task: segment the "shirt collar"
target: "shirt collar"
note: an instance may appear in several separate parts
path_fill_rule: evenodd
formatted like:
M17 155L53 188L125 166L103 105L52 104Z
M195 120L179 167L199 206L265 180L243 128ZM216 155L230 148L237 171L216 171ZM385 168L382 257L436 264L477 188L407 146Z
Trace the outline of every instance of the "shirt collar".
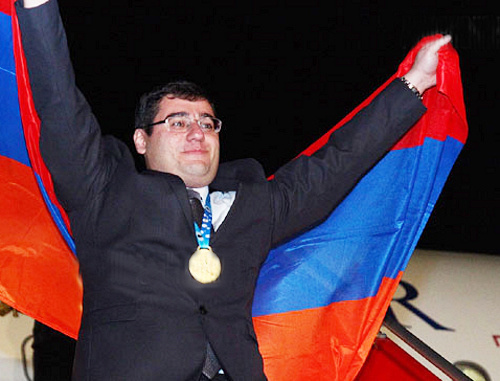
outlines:
M209 191L209 187L207 186L203 186L205 187L195 188L189 188L195 191L199 194L200 194L201 200L203 205L205 205L207 197Z

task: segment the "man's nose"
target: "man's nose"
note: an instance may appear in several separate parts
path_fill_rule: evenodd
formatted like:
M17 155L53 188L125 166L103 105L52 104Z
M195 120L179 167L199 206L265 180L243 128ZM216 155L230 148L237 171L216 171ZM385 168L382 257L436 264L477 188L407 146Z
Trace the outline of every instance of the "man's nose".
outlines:
M190 140L200 140L200 141L204 140L205 136L204 132L203 131L197 122L198 121L193 121L190 125L190 126L187 133L187 139Z

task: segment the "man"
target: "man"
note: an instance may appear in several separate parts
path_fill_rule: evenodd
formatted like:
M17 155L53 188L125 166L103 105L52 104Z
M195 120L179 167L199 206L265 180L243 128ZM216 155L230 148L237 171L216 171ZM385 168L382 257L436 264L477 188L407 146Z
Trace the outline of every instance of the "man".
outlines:
M398 79L352 120L333 135L329 142L311 158L301 157L277 171L272 181L267 181L260 165L251 159L219 164L219 133L222 124L205 94L195 85L183 82L173 83L143 96L137 109L134 141L137 152L145 156L147 171L138 172L125 145L113 138L101 136L99 127L86 101L76 87L56 1L25 0L18 12L36 108L42 122L40 143L43 157L52 175L56 192L70 219L84 284L83 314L75 358L73 380L265 380L251 317L251 305L258 272L270 248L319 222L327 216L361 178L419 118L425 111L419 95L436 83L437 50L451 39L447 36L423 47L406 79ZM205 206L202 224L195 221L188 197L194 189Z

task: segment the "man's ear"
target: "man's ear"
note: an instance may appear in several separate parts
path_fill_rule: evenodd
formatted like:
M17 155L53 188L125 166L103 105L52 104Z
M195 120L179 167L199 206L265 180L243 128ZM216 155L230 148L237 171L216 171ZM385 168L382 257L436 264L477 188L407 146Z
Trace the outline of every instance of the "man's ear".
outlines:
M147 145L147 136L146 132L142 129L136 129L134 133L133 138L135 146L137 153L143 155L146 153Z

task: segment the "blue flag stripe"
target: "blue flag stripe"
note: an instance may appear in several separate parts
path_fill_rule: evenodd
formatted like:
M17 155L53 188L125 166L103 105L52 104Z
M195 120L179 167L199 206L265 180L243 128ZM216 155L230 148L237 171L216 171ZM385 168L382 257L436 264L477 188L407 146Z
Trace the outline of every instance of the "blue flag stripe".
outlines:
M0 106L0 155L13 159L27 166L31 166L28 156L21 121L16 79L15 72L15 64L13 50L13 43L11 25L11 17L0 12Z
M396 278L399 272L404 270L450 170L464 144L450 137L444 142L427 138L422 146L392 151L375 167L364 178L327 220L317 227L273 250L261 270L256 290L253 308L253 316L258 316L326 306L334 302L366 298L376 295L383 277Z

